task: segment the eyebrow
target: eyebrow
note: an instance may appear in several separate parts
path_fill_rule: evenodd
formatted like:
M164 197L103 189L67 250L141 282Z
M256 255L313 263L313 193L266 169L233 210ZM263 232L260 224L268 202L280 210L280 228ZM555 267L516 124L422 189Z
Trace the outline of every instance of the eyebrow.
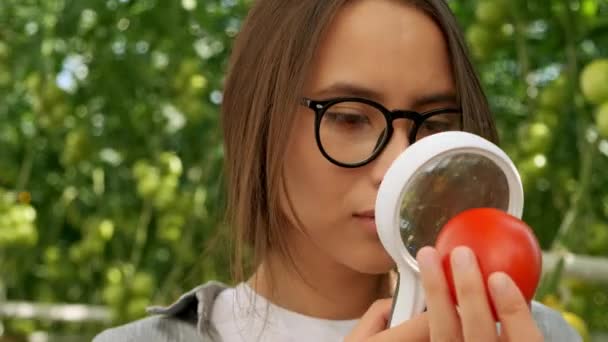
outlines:
M381 93L376 91L372 89L350 83L343 82L333 83L332 85L317 92L315 92L315 95L323 97L340 96L346 96L361 97L369 99L378 100L382 99Z
M421 107L441 103L453 103L455 106L458 102L456 94L452 92L437 92L439 93L434 93L416 98L413 104L414 108Z
M347 96L360 97L373 100L380 101L383 97L381 93L373 89L345 82L338 82L315 93L316 96L324 97L339 96ZM441 103L452 103L456 105L458 103L458 99L455 93L450 91L444 92L440 91L440 92L431 93L415 98L412 104L413 109Z

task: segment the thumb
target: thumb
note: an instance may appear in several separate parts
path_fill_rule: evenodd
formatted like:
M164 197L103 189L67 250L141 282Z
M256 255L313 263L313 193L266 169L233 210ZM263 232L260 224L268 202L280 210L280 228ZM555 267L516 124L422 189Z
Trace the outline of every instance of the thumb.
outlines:
M386 329L393 301L391 297L387 299L381 299L374 302L360 320L352 331L344 340L346 342L357 342L365 340L372 336L373 336Z

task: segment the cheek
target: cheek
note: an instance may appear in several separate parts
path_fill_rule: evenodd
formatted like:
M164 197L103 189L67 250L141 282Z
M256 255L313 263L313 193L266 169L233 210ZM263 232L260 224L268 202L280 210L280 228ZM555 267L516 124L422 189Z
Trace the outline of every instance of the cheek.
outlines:
M295 237L293 242L299 245L304 253L314 253L321 256L327 256L333 261L363 273L376 274L388 271L392 266L392 262L376 237L371 236L354 223L352 216L353 211L361 209L361 195L370 192L364 190L365 169L346 169L334 165L324 158L318 149L314 135L313 119L311 114L311 118L299 118L295 125L296 129L292 133L287 149L283 168L284 183L296 216L289 207L283 190L282 208L292 223L304 225L295 228L304 230L315 243Z
M348 192L352 187L353 181L347 170L336 166L332 164L324 158L318 149L314 135L314 116L310 113L300 113L295 125L287 148L283 174L288 193L299 220L305 225L306 229L315 229L331 224L345 213L345 201ZM289 208L287 212L289 216Z

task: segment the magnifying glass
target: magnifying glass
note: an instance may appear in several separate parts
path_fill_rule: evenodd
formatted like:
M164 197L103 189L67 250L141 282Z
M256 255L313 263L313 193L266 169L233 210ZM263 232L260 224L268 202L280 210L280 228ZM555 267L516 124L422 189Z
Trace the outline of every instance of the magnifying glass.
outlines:
M380 240L388 253L395 262L399 276L393 302L393 307L388 327L395 326L422 312L425 307L425 298L419 275L419 268L415 258L417 251L424 246L434 245L438 233L449 219L468 209L477 208L494 208L502 210L517 218L521 218L523 207L523 188L519 174L512 161L500 148L483 138L473 134L464 132L444 132L424 138L406 149L393 163L388 170L379 188L376 201L375 218Z

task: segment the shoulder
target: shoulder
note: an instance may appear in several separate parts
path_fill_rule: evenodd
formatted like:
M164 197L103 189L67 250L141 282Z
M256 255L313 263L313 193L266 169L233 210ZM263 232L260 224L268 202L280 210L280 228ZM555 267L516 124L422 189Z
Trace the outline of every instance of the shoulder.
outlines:
M543 333L546 341L562 342L573 342L582 341L581 337L575 331L564 319L559 312L537 302L533 302L531 307L533 316L537 324Z
M147 342L192 341L202 338L194 324L174 318L162 316L153 316L136 321L120 326L106 330L101 333L94 338L92 342Z
M203 337L210 337L214 335L214 328L210 323L210 312L219 293L229 287L223 283L212 281L199 286L184 294L177 301L166 307L151 307L146 311L153 316L139 320L103 331L93 339L93 342L137 342L142 341L151 342L186 341L199 340Z

